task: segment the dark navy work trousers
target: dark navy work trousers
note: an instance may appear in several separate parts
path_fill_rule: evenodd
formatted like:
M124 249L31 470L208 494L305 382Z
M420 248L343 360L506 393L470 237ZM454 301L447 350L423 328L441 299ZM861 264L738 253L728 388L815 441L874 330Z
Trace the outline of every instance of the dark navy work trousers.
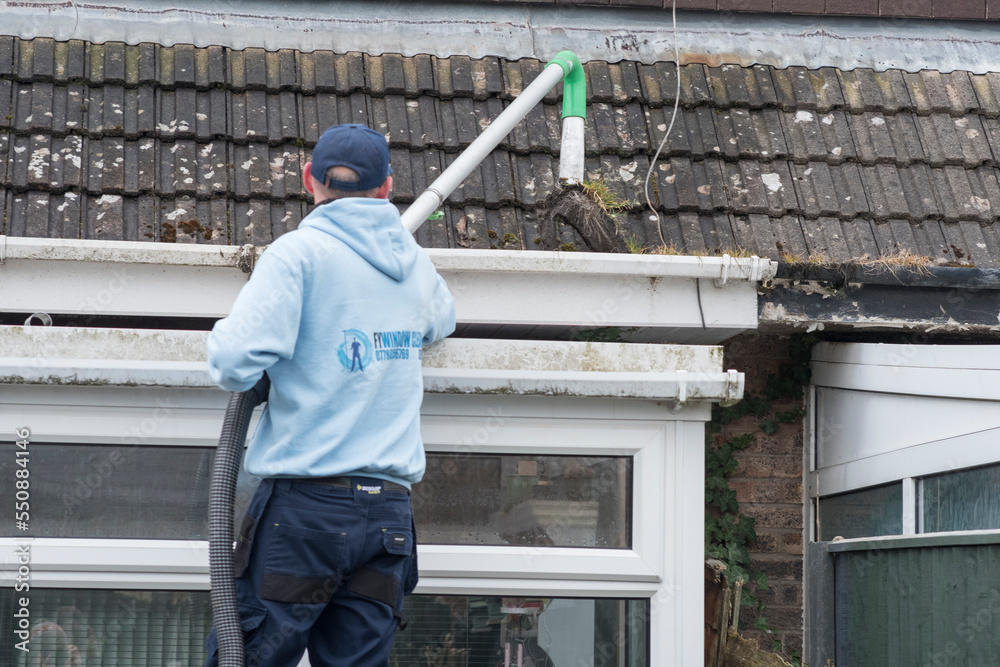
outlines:
M307 647L312 667L386 667L404 594L411 592L417 581L415 542L409 494L402 490L386 490L382 480L352 476L350 488L289 479L264 479L258 488L241 527L234 558L237 595L244 634L247 667L295 667ZM214 628L205 644L209 654L207 667L217 666L217 636Z

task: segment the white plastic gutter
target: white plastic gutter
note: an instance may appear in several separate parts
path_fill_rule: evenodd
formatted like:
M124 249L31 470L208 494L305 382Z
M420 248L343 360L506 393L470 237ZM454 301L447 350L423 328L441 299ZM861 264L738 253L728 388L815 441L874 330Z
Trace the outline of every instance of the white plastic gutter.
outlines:
M777 262L757 257L653 255L474 249L450 249L428 248L427 252L438 270L537 273L631 274L640 276L717 279L722 283L729 281L759 282L773 280L777 269ZM91 262L170 266L234 268L251 267L267 246L222 246L191 244L158 244L141 242L9 237L0 235L0 266L11 260L32 260L38 262Z
M422 364L426 393L469 394L558 395L583 397L661 399L683 404L689 401L719 401L727 405L742 399L744 375L735 371L722 372L722 348L705 346L649 345L563 341L528 341L448 339L426 349ZM208 332L9 326L0 328L0 385L20 384L213 388L205 357Z
M599 327L620 327L629 342L716 344L740 332L758 328L758 285L773 278L777 264L757 257L705 257L462 249L428 249L428 253L455 296L460 334L465 337L552 338ZM0 313L19 313L19 320L34 312L76 317L107 316L197 318L218 318L226 316L263 247L22 238L0 237ZM57 325L74 323L55 317Z

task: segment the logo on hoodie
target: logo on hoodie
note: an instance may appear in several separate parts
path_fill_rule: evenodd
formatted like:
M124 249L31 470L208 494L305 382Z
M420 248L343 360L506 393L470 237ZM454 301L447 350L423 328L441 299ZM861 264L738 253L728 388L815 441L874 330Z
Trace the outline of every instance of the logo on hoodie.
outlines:
M350 372L365 372L365 367L369 365L372 359L372 344L364 333L355 329L343 330L344 341L338 348L338 358L343 367Z

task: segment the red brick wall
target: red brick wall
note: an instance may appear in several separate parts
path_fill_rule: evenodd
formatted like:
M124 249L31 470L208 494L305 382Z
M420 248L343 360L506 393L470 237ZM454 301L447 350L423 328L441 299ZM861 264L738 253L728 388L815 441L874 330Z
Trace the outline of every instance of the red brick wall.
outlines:
M774 13L885 17L901 18L906 17L981 20L1000 20L1000 0L677 0L677 9ZM541 4L561 4L652 7L670 9L673 0L526 0ZM499 0L487 0L494 3Z
M754 433L754 444L737 454L738 467L729 477L730 486L736 491L742 513L755 518L758 541L751 554L754 569L767 573L769 589L758 594L766 604L765 615L774 635L766 637L750 632L760 638L762 647L769 648L773 639L779 639L786 652L802 650L803 583L803 470L803 425L801 420L781 426L776 433L769 435L760 430L758 418L746 417L726 425L721 435L732 436ZM725 346L725 367L745 372L747 392L762 394L768 375L776 372L782 363L790 363L787 337L750 334L731 339ZM774 409L782 412L803 407L803 399L794 398L773 403ZM753 613L744 606L740 616L751 626L754 620Z

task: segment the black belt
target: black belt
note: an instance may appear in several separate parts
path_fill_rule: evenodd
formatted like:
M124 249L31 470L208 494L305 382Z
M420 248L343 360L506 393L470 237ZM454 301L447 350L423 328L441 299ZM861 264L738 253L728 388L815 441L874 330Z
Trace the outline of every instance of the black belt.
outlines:
M317 477L303 478L302 481L345 488L353 488L352 478L348 476L334 476L330 477ZM390 491L400 491L409 494L410 490L405 486L386 480L379 480L385 490Z

